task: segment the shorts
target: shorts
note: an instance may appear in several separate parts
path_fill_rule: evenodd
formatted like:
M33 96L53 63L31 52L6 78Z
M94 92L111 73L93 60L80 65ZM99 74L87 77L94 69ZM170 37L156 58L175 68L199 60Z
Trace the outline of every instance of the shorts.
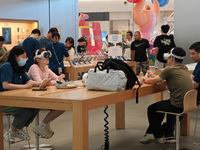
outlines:
M158 69L162 69L166 67L167 65L167 63L164 63L157 60L155 60L155 68Z
M145 75L147 72L148 69L149 71L149 64L147 64L147 61L144 61L140 62L136 62L136 73L138 76L142 67L142 71Z

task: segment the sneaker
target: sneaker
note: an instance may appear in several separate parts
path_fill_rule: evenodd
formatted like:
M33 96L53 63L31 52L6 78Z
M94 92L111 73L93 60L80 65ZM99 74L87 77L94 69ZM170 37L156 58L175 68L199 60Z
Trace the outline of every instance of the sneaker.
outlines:
M14 136L15 137L16 137L22 140L30 140L30 137L27 135L26 134L24 131L19 129L20 130L14 131L16 132L12 131Z
M167 137L163 140L165 140L165 143L176 143L176 140L174 136L170 137Z
M163 138L157 138L155 139L156 143L163 144L165 143L165 139Z
M153 134L146 134L140 141L140 143L145 144L149 144L154 141L155 141L155 138Z
M33 132L39 136L41 136L41 138L46 138L47 139L51 138L54 134L54 132L50 129L50 125L46 124L48 125L40 125L33 128Z
M8 129L10 130L8 131L4 134L4 139L8 142L14 143L15 141L14 137L12 133L12 131L9 131L12 129Z

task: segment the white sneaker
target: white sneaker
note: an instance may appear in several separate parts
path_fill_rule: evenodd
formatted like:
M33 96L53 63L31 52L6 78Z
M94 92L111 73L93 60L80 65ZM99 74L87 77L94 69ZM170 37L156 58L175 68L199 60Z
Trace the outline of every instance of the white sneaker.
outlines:
M4 135L4 139L8 142L14 143L15 141L14 137L11 131L10 132L11 129L8 130L10 131L7 131Z
M40 125L33 128L33 132L39 136L41 136L41 138L46 138L47 139L51 138L54 134L54 133L51 129L49 124L43 125L45 124L40 124Z
M146 134L140 141L140 143L145 144L149 144L154 141L155 141L155 138L153 134Z
M156 140L156 143L163 144L165 143L165 139L163 138L156 138L155 142Z
M6 141L15 142L14 136L15 137L16 137L22 140L30 140L30 137L26 135L24 131L19 129L16 131L11 130L13 129L9 129L9 131L8 131L4 134L4 138Z

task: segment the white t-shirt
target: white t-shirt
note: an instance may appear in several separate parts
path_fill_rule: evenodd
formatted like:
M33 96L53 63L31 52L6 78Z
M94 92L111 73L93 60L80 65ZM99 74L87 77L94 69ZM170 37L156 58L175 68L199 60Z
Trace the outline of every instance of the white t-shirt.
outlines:
M102 47L102 51L103 50L106 52L108 52L108 42L105 42Z
M131 60L131 48L125 48L125 51L124 56L129 60ZM130 44L134 41L133 40L129 41L127 39L126 43L129 45L132 45Z

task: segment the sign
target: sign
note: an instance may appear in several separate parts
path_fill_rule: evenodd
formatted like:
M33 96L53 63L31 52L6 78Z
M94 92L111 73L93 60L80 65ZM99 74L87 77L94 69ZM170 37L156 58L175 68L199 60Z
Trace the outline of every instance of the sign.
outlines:
M122 35L120 34L115 34L111 35L108 35L108 56L122 56Z

